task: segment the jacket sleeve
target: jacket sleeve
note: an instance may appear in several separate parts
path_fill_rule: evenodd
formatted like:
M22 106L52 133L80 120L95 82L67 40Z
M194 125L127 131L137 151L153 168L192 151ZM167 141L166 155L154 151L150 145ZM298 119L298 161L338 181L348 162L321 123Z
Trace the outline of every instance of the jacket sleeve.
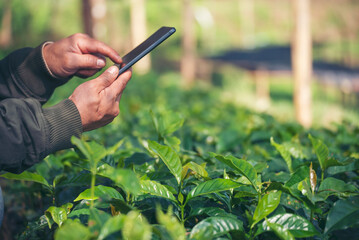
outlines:
M21 99L9 98L0 102L0 170L4 170L17 173L21 172L38 162L49 154L59 150L71 147L71 135L80 136L82 130L81 119L77 109L73 102L67 99L52 107L46 108L42 108L39 101L31 98Z
M50 98L55 88L67 82L70 78L64 79L58 79L53 77L48 71L42 55L42 50L44 43L35 48L24 48L14 51L2 60L0 62L0 99L13 98L36 98L42 105Z

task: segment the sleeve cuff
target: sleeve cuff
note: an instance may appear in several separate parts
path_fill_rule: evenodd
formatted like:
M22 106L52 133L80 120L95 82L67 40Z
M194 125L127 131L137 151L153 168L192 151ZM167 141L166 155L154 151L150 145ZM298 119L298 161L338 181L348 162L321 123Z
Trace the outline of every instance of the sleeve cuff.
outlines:
M83 131L82 127L81 118L77 108L73 102L69 98L61 102L55 106L43 109L46 127L47 128L48 144L45 155L51 154L56 151L72 147L71 140L72 136L80 137Z
M17 76L22 84L22 88L28 92L27 94L29 97L33 97L37 99L42 103L45 103L51 96L55 88L67 82L71 78L61 79L57 78L50 73L42 55L42 50L45 44L49 44L51 42L45 42L32 50L21 64L17 68Z

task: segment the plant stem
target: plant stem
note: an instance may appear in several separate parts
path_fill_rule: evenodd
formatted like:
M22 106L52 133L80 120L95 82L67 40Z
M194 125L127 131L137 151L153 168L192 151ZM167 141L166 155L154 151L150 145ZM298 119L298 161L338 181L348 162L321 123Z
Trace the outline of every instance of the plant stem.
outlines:
M184 220L185 222L184 217L184 205L182 205L180 206L181 210L181 223L184 224Z
M91 203L90 207L93 208L94 202L94 198L95 184L96 176L93 172L92 174L91 179Z
M322 170L321 175L321 182L323 182L324 178L324 170Z
M310 217L310 222L313 223L313 210L311 210Z

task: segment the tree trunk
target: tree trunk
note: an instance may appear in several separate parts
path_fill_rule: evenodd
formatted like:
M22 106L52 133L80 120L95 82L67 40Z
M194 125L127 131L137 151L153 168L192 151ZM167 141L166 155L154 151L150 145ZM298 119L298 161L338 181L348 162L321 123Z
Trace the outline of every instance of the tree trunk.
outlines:
M106 17L107 9L106 4L106 0L82 0L83 19L84 29L85 33L92 37L96 39L103 40L106 38L107 32Z
M196 48L195 29L193 12L191 4L191 0L183 0L183 26L182 45L183 53L181 61L181 74L184 81L184 85L188 87L193 84L195 78L196 62L195 54Z
M147 38L146 17L146 15L145 0L131 0L131 36L132 46L133 48L137 46ZM138 62L134 67L135 68L137 73L143 74L148 73L151 67L151 62L150 55L147 55Z
M292 65L294 80L294 97L295 113L297 121L305 127L310 127L312 123L311 100L311 87L312 65L312 44L311 39L310 16L310 0L293 0L294 14L294 35L292 45Z
M11 44L12 40L12 30L11 23L12 15L11 4L11 0L7 0L5 3L3 16L2 19L1 23L0 40L0 47L7 47Z

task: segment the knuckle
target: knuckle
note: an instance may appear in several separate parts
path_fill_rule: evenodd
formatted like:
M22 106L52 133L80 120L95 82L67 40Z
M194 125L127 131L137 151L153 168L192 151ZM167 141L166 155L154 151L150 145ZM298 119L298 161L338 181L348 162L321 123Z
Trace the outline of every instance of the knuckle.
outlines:
M77 39L82 39L88 36L87 34L81 33L76 33L72 35L72 38Z

